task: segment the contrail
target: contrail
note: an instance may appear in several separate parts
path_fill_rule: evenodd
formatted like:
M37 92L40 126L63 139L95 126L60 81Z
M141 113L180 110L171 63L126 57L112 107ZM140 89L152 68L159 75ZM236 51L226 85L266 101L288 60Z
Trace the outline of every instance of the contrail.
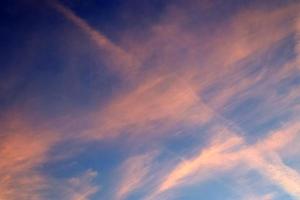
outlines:
M129 75L134 72L138 68L138 63L136 59L131 55L115 44L111 41L103 34L92 27L83 19L78 16L69 8L64 5L58 1L49 1L49 4L53 7L67 19L73 23L77 26L90 37L105 54L103 57L105 62L114 70L124 75Z

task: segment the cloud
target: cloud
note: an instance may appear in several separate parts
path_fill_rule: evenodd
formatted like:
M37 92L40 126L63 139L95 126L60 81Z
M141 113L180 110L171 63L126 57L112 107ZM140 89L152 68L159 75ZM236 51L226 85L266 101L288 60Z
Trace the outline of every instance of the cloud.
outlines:
M116 194L116 199L120 200L125 199L132 192L145 184L146 180L145 180L147 176L148 176L152 165L151 166L153 159L154 154L141 154L143 155L138 155L128 158L122 165L120 169L120 174L121 178Z
M97 178L98 173L97 172L90 169L88 170L87 170L79 176L73 177L67 180L66 181L64 188L64 192L63 199L72 200L89 200L91 197L93 195L100 190L99 186L93 183L93 179Z
M66 152L62 151L59 151L59 155L52 155L51 152L57 144L61 143L65 138L59 133L46 128L47 126L30 122L24 119L23 115L13 113L15 114L8 114L1 118L1 130L0 135L1 139L0 144L0 155L2 159L0 161L0 199L4 199L15 200L19 199L30 200L37 200L48 199L55 195L58 199L77 200L88 200L90 196L97 192L99 188L98 186L92 184L92 180L97 176L97 172L92 170L88 170L80 176L67 179L59 179L51 176L42 170L44 165L50 162L63 159Z
M159 129L160 134L166 130L171 130L177 125L196 125L200 126L206 123L216 115L215 111L222 112L225 106L235 106L232 101L241 101L255 95L264 90L257 89L257 84L266 82L268 86L269 73L273 73L278 76L286 76L287 71L263 69L257 74L248 72L250 67L243 64L243 60L256 60L261 56L272 50L275 45L294 32L293 21L289 19L294 17L297 10L294 5L268 11L251 9L242 11L232 16L230 20L222 23L217 30L225 30L221 32L216 31L212 34L204 34L199 37L197 28L181 26L189 19L185 12L180 12L176 9L170 11L163 17L161 21L145 31L150 31L150 37L143 38L143 42L129 38L130 43L128 52L142 60L143 72L131 82L129 87L125 87L107 103L99 107L90 117L93 124L83 135L87 138L115 137L124 132L134 134L143 132L147 134L153 130ZM210 99L205 97L210 91L213 87L218 88ZM277 98L273 95L270 100L264 95L265 90L261 97L265 100L273 101ZM175 21L170 19L172 15L180 20ZM265 63L258 63L259 66ZM290 69L289 75L292 73Z
M300 130L300 124L296 121L287 123L281 128L271 132L267 137L267 138L257 143L258 148L262 149L263 151L265 150L277 152L284 154L284 153L291 143L298 139Z
M249 166L253 166L255 168L267 178L271 180L275 184L279 186L288 193L296 198L300 197L300 173L290 167L284 163L282 159L277 152L284 157L291 153L290 148L291 146L295 147L295 142L299 141L299 137L300 129L298 121L284 126L283 128L276 131L272 133L264 140L249 148L244 152L244 156L248 162ZM298 152L293 152L295 156L300 152L297 148Z
M151 33L149 38L143 38L144 44L131 38L130 51L149 67L141 78L135 77L133 82L134 86L126 88L100 109L91 115L91 120L94 125L84 132L84 137L91 139L101 139L105 137L115 137L126 131L134 135L154 133L161 134L170 130L180 124L191 126L196 125L200 126L219 116L212 108L220 110L231 104L232 98L238 99L241 95L243 100L256 95L261 95L267 107L271 109L280 103L287 107L287 103L299 96L295 93L287 98L279 99L277 95L267 97L263 94L268 86L274 87L281 80L291 75L294 70L289 69L271 70L262 70L257 74L252 74L247 71L249 67L243 64L244 61L255 60L273 50L275 45L295 32L295 21L290 19L295 18L299 7L293 4L288 6L272 10L248 9L233 15L229 21L222 22L213 34L200 34L202 30L193 27L183 26L189 19L185 12L181 12L177 9L171 8L159 23L154 25L150 29ZM202 175L208 172L231 169L245 159L248 164L255 163L254 167L292 195L299 195L296 188L299 184L297 176L297 172L286 166L275 153L278 149L285 148L293 139L297 133L298 125L293 125L285 130L287 134L279 134L275 133L265 140L253 146L247 146L243 139L235 134L222 137L223 142L213 143L194 157L181 162L165 177L155 193L159 194L178 186L188 184L194 174ZM115 67L124 64L125 68L118 68L117 70L126 71L128 67L136 65L132 63L132 56L113 43L102 34L94 29L72 11L61 4L56 4L56 9L90 36L97 44L111 55L110 61ZM145 158L132 158L137 165L126 164L124 178L120 185L117 198L121 199L134 190L141 184L142 178L146 176L148 169L144 166ZM205 102L203 97L210 88L219 83L221 86L212 99ZM274 72L276 78L268 78L270 72ZM267 109L264 116L275 114ZM138 167L136 175L132 173L134 167ZM224 166L222 160L231 160ZM175 17L179 20L174 21L171 17ZM240 148L241 143L247 147ZM274 155L269 159L268 154ZM257 83L264 83L257 87ZM291 177L297 177L296 181Z
M240 173L235 171L235 174L230 174L231 177L232 175L233 183L229 185L231 185L231 187L235 194L233 199L252 200L260 199L265 200L269 200L278 199L280 193L279 193L272 188L270 188L270 185L268 181L263 177L261 177L253 176L253 171L242 172Z
M48 188L48 178L37 169L40 166L48 160L48 153L52 146L56 143L57 139L56 135L49 131L40 130L40 128L31 127L17 116L13 115L11 118L1 121L1 131L0 154L1 158L0 163L0 199L8 199L12 200L17 199L43 199L43 192Z
M188 160L184 160L183 162L178 164L166 177L159 187L158 192L159 193L163 192L183 183L185 183L191 179L190 177L196 174L201 173L201 177L205 175L208 171L210 172L221 168L225 169L231 167L235 161L235 156L230 153L230 150L240 145L242 141L241 138L235 136L229 137L224 137L222 143L221 141L208 147L203 150L195 157ZM229 162L224 163L224 160L226 160Z
M147 70L141 79L137 78L134 88L126 89L109 102L100 112L95 112L91 118L96 125L86 132L85 136L92 138L114 137L126 132L137 135L137 134L170 132L174 126L181 124L200 126L221 116L212 109L222 110L227 105L237 106L233 100L242 100L257 95L261 95L265 106L271 109L265 111L263 116L270 119L274 113L274 106L280 104L289 109L294 108L289 103L299 96L295 92L288 97L280 97L275 93L274 88L280 81L292 75L296 70L289 63L279 70L265 68L258 73L249 73L249 66L242 64L248 60L256 60L261 56L271 52L277 44L295 32L293 20L289 20L296 16L297 7L293 5L275 10L271 10L267 13L263 10L245 10L232 18L230 22L221 25L222 33L217 33L199 38L191 32L196 30L182 30L180 22L187 20L178 16L179 22L168 24L163 23L152 27L153 34L149 40L145 39L145 44L130 44L131 52L137 52L138 57L153 68ZM198 155L179 164L171 170L162 180L153 196L158 195L179 186L195 181L194 174L201 174L197 177L207 178L203 174L212 174L212 171L225 171L233 168L247 158L249 163L254 159L261 159L260 165L255 167L264 175L268 174L271 181L278 185L292 195L298 194L294 187L299 183L287 176L287 180L283 180L280 173L290 175L296 172L281 162L265 158L265 152L258 158L245 157L245 152L262 151L257 149L263 148L272 154L280 148L286 148L296 133L290 126L286 131L288 136L274 134L259 145L249 146L239 136L224 137L224 143L214 144L201 151ZM205 101L203 96L216 82L222 86L211 100ZM201 53L207 49L211 54L204 58L200 56L201 60L197 58L197 52ZM198 41L206 40L212 42L207 46L201 46ZM185 54L181 57L179 49L193 49ZM265 93L267 88L271 88L274 95L268 97ZM234 140L242 141L226 146L226 141ZM224 167L222 160L231 160ZM274 77L268 77L272 71ZM275 137L282 137L281 142ZM230 150L238 146L238 150ZM241 143L246 147L240 148ZM132 190L127 188L122 191ZM230 29L224 27L229 25ZM245 169L249 169L249 165Z
M110 137L118 135L123 131L128 131L132 134L137 134L153 132L158 129L161 130L157 133L162 133L171 128L177 123L198 124L205 123L212 116L212 112L185 83L175 76L169 75L163 75L159 76L151 76L148 78L140 85L124 94L120 95L114 99L102 110L91 117L96 126L86 131L87 137L96 138Z
M68 139L82 142L107 138L115 138L125 133L146 140L150 137L171 136L175 127L200 127L218 121L226 122L221 129L208 135L212 142L205 148L201 147L195 155L180 162L176 166L166 170L168 173L158 177L159 183L150 197L154 198L175 188L196 182L200 182L216 175L234 168L244 163L243 170L254 169L292 196L298 197L300 185L299 173L284 163L285 154L298 155L299 149L289 150L297 145L299 138L299 123L291 123L270 134L265 138L252 145L247 144L246 139L228 128L230 120L222 116L222 112L229 107L234 107L243 100L257 96L261 97L263 102L260 107L264 118L270 119L283 111L296 110L296 101L299 96L298 87L280 96L276 90L281 81L291 77L296 72L295 59L277 69L271 68L258 60L268 54L281 42L295 32L297 41L295 52L299 61L299 20L290 20L297 15L298 6L293 5L271 10L259 10L254 9L244 10L215 26L216 31L205 32L198 26L188 26L190 18L188 14L173 6L160 21L144 31L150 31L140 40L136 39L134 34L128 38L124 36L131 44L122 48L114 43L106 36L92 27L83 19L59 2L50 4L62 15L90 37L104 53L101 55L110 69L121 74L124 87L104 104L98 105L90 115L66 120L66 127L78 125L77 121L88 121L87 126L82 127L68 135ZM93 180L98 173L88 169L83 175L66 180L53 180L37 169L49 160L48 153L63 137L62 133L58 134L10 119L12 124L6 129L1 130L0 155L3 159L0 163L0 199L43 199L45 191L55 184L67 184L62 190L63 199L88 199L100 189L94 184ZM152 153L128 158L120 168L121 180L116 190L116 199L124 199L141 187L145 186L145 182L151 173L151 166L154 159ZM258 73L252 72L246 62L253 61L264 69L258 69ZM252 110L244 115L250 115L256 112ZM260 198L273 198L269 195ZM209 98L207 93L213 93ZM252 120L262 120L258 117ZM126 80L130 75L130 81Z
M296 20L295 24L296 34L296 45L295 52L297 56L296 62L297 63L295 64L299 66L300 64L299 65L300 61L300 16L298 13L298 15L295 20ZM299 69L299 67L297 68Z
M104 55L102 55L103 60L106 61L109 67L116 72L120 73L124 76L128 76L137 70L138 64L137 60L131 55L110 40L103 34L92 27L83 19L78 16L69 8L64 5L58 1L50 1L50 5L53 7L67 19L69 20L77 26L84 32L96 43L98 47L104 51Z
M252 153L250 152L245 155L246 156L250 157L249 161L251 166L253 166L267 178L271 180L274 184L276 184L286 191L289 194L297 198L300 197L300 176L298 172L284 164L280 157L274 153L270 155L264 155L260 153L263 153L259 151L256 153Z
M202 84L211 79L217 80L221 76L225 76L231 73L240 66L232 66L242 60L248 57L252 57L267 50L275 44L293 32L294 28L293 20L289 20L297 14L297 8L294 4L276 9L270 9L266 11L258 9L244 9L234 14L227 20L222 21L214 26L213 31L203 31L207 25L206 23L188 26L194 22L189 13L184 6L178 7L172 5L159 22L144 31L151 32L146 37L138 41L133 33L131 38L124 38L124 40L128 40L130 52L132 52L153 68L166 68L172 71L184 68L186 70L193 68L197 68L199 74L205 74L205 76ZM201 14L195 15L201 18Z
M297 122L295 126L292 122L289 126L285 126L282 130L278 130L258 143L251 145L247 145L242 137L237 135L229 129L225 127L219 130L219 137L214 137L212 144L202 149L199 154L189 159L185 159L180 162L163 177L159 178L161 182L155 191L146 198L149 199L154 199L165 193L166 191L170 191L179 186L188 185L192 183L204 181L213 176L217 176L218 172L225 172L238 166L240 170L246 170L255 169L273 184L278 186L294 197L299 197L300 179L300 174L295 170L285 164L276 152L277 151L287 148L290 144L297 136L300 130ZM282 140L279 138L286 138Z
M272 193L268 193L270 194L258 195L247 194L247 196L242 199L244 200L255 200L259 199L264 200L271 200L275 199L275 195Z

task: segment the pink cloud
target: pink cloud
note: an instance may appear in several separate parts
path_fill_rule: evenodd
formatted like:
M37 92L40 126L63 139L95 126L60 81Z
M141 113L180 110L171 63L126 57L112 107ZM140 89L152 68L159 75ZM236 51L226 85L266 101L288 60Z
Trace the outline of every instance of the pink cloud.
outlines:
M128 158L122 165L120 169L121 180L120 180L116 194L116 199L120 200L125 199L132 192L145 184L146 178L149 174L153 160L153 158L154 154L150 154L138 155Z

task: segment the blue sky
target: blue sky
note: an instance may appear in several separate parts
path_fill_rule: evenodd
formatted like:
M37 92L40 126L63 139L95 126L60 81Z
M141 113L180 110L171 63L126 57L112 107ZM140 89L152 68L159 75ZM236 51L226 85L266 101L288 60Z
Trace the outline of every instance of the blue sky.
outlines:
M0 39L1 43L0 92L0 199L11 200L198 200L292 200L300 199L300 81L300 6L298 1L196 0L114 0L56 1L15 0L1 2L1 24Z

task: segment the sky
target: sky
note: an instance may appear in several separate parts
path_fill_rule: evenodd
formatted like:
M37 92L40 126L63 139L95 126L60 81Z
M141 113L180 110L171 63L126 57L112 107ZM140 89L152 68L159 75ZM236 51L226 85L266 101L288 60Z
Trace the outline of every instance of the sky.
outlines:
M226 200L300 200L300 2L296 0L81 0L3 0L0 9L0 51L0 200Z

